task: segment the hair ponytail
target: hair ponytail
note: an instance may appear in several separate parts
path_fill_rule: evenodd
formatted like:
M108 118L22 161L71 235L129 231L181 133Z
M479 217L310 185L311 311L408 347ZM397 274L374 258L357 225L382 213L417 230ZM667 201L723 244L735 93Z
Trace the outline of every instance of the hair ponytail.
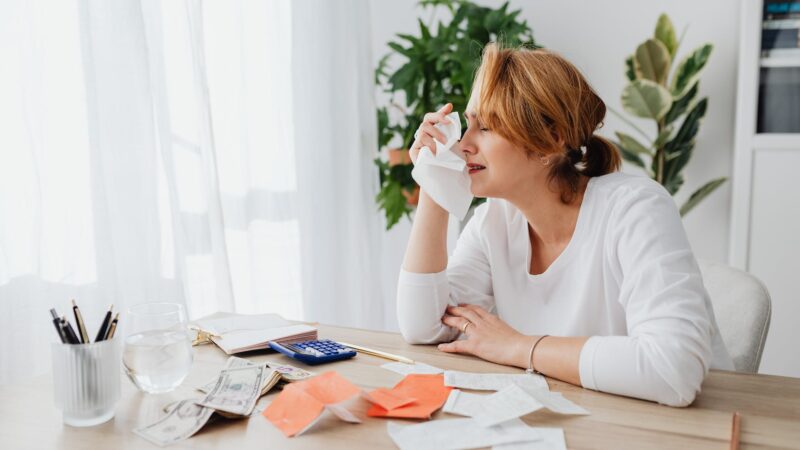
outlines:
M619 170L621 162L619 151L611 142L604 138L593 134L586 143L586 151L582 158L583 168L579 170L581 174L588 177L595 177L611 173Z

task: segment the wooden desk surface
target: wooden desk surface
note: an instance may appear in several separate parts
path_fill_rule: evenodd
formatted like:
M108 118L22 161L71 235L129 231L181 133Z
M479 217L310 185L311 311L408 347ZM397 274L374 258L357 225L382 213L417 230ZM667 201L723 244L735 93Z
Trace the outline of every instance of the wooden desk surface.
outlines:
M800 379L713 371L707 377L701 394L691 407L680 409L586 390L549 379L550 388L591 411L589 416L570 417L539 410L523 418L533 426L564 427L568 448L573 449L644 449L649 448L728 449L733 411L739 411L742 415L741 449L800 448ZM162 415L161 407L171 401L199 395L191 388L213 377L224 364L227 356L215 346L195 346L195 358L191 374L176 392L158 395L142 395L123 375L121 396L114 419L99 426L88 428L73 428L62 424L60 412L54 407L51 375L35 378L24 384L0 387L0 449L158 449L130 431L153 421ZM287 438L259 414L247 420L215 420L189 439L168 448L285 449L352 449L395 448L386 431L386 419L367 418L359 425L346 424L333 418L325 418L300 437ZM479 372L520 373L520 370L493 364L470 357L441 353L433 346L414 346L406 344L398 334L324 326L320 327L320 336L384 350L446 369ZM359 354L355 359L309 368L317 372L336 370L352 382L364 388L391 387L403 376L378 367L387 360ZM277 354L257 353L246 356L254 361L273 360L301 366L298 362ZM256 410L262 410L274 396L274 391L260 400ZM366 402L359 402L356 413L363 418L367 408ZM435 419L458 417L437 411Z

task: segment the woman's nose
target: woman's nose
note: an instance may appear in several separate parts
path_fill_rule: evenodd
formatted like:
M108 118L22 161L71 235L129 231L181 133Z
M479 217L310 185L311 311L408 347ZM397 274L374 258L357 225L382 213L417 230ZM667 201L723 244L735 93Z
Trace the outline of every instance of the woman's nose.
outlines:
M474 155L476 153L476 149L468 142L463 139L456 143L457 147L456 151L460 151L466 154Z

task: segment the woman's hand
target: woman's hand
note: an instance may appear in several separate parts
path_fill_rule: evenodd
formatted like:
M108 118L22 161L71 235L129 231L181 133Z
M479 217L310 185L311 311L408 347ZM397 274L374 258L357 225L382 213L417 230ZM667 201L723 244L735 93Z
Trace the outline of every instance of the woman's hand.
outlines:
M421 147L427 146L435 155L436 149L434 139L444 143L448 140L445 135L434 126L439 123L447 124L452 123L446 116L452 112L453 105L449 102L438 111L425 114L423 121L415 134L415 140L409 151L409 155L413 163L415 163Z
M462 304L457 307L449 306L441 321L445 324L457 329L466 335L467 339L438 345L439 350L452 353L464 353L474 355L486 360L500 364L528 368L527 360L534 337L524 335L514 329L495 315L476 305L466 305Z

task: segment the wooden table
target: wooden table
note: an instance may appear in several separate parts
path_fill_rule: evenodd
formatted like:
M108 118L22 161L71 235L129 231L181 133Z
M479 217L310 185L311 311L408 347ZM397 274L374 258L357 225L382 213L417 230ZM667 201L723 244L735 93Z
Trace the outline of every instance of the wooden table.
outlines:
M549 379L550 388L591 411L589 416L568 417L541 410L523 417L528 424L564 428L568 447L572 449L644 449L648 448L711 449L728 449L733 411L739 411L742 416L741 448L800 448L800 379L713 371L705 380L702 393L689 408L675 408L586 390ZM195 347L195 359L191 373L181 388L169 394L143 395L126 379L122 378L122 394L113 420L93 428L73 428L62 424L60 412L54 408L51 375L36 377L25 384L0 387L0 449L152 449L157 447L132 433L132 429L152 422L160 416L162 406L175 400L199 395L192 388L212 378L223 365L226 355L214 346ZM352 449L395 448L386 431L386 419L366 418L362 424L350 425L328 416L300 437L286 438L262 416L256 415L246 420L215 420L189 439L168 448L227 449ZM319 336L384 350L446 369L479 372L521 373L519 369L500 366L470 357L441 353L433 346L414 346L406 344L398 334L334 327L322 325ZM350 360L309 368L317 372L335 370L354 383L364 388L391 387L403 377L378 366L388 361L367 355L359 355ZM254 353L246 356L255 361L273 360L303 366L298 362L274 353ZM259 401L257 410L263 409L276 393L271 393ZM367 407L366 402L358 402L357 414L363 418ZM434 419L457 417L438 411Z

